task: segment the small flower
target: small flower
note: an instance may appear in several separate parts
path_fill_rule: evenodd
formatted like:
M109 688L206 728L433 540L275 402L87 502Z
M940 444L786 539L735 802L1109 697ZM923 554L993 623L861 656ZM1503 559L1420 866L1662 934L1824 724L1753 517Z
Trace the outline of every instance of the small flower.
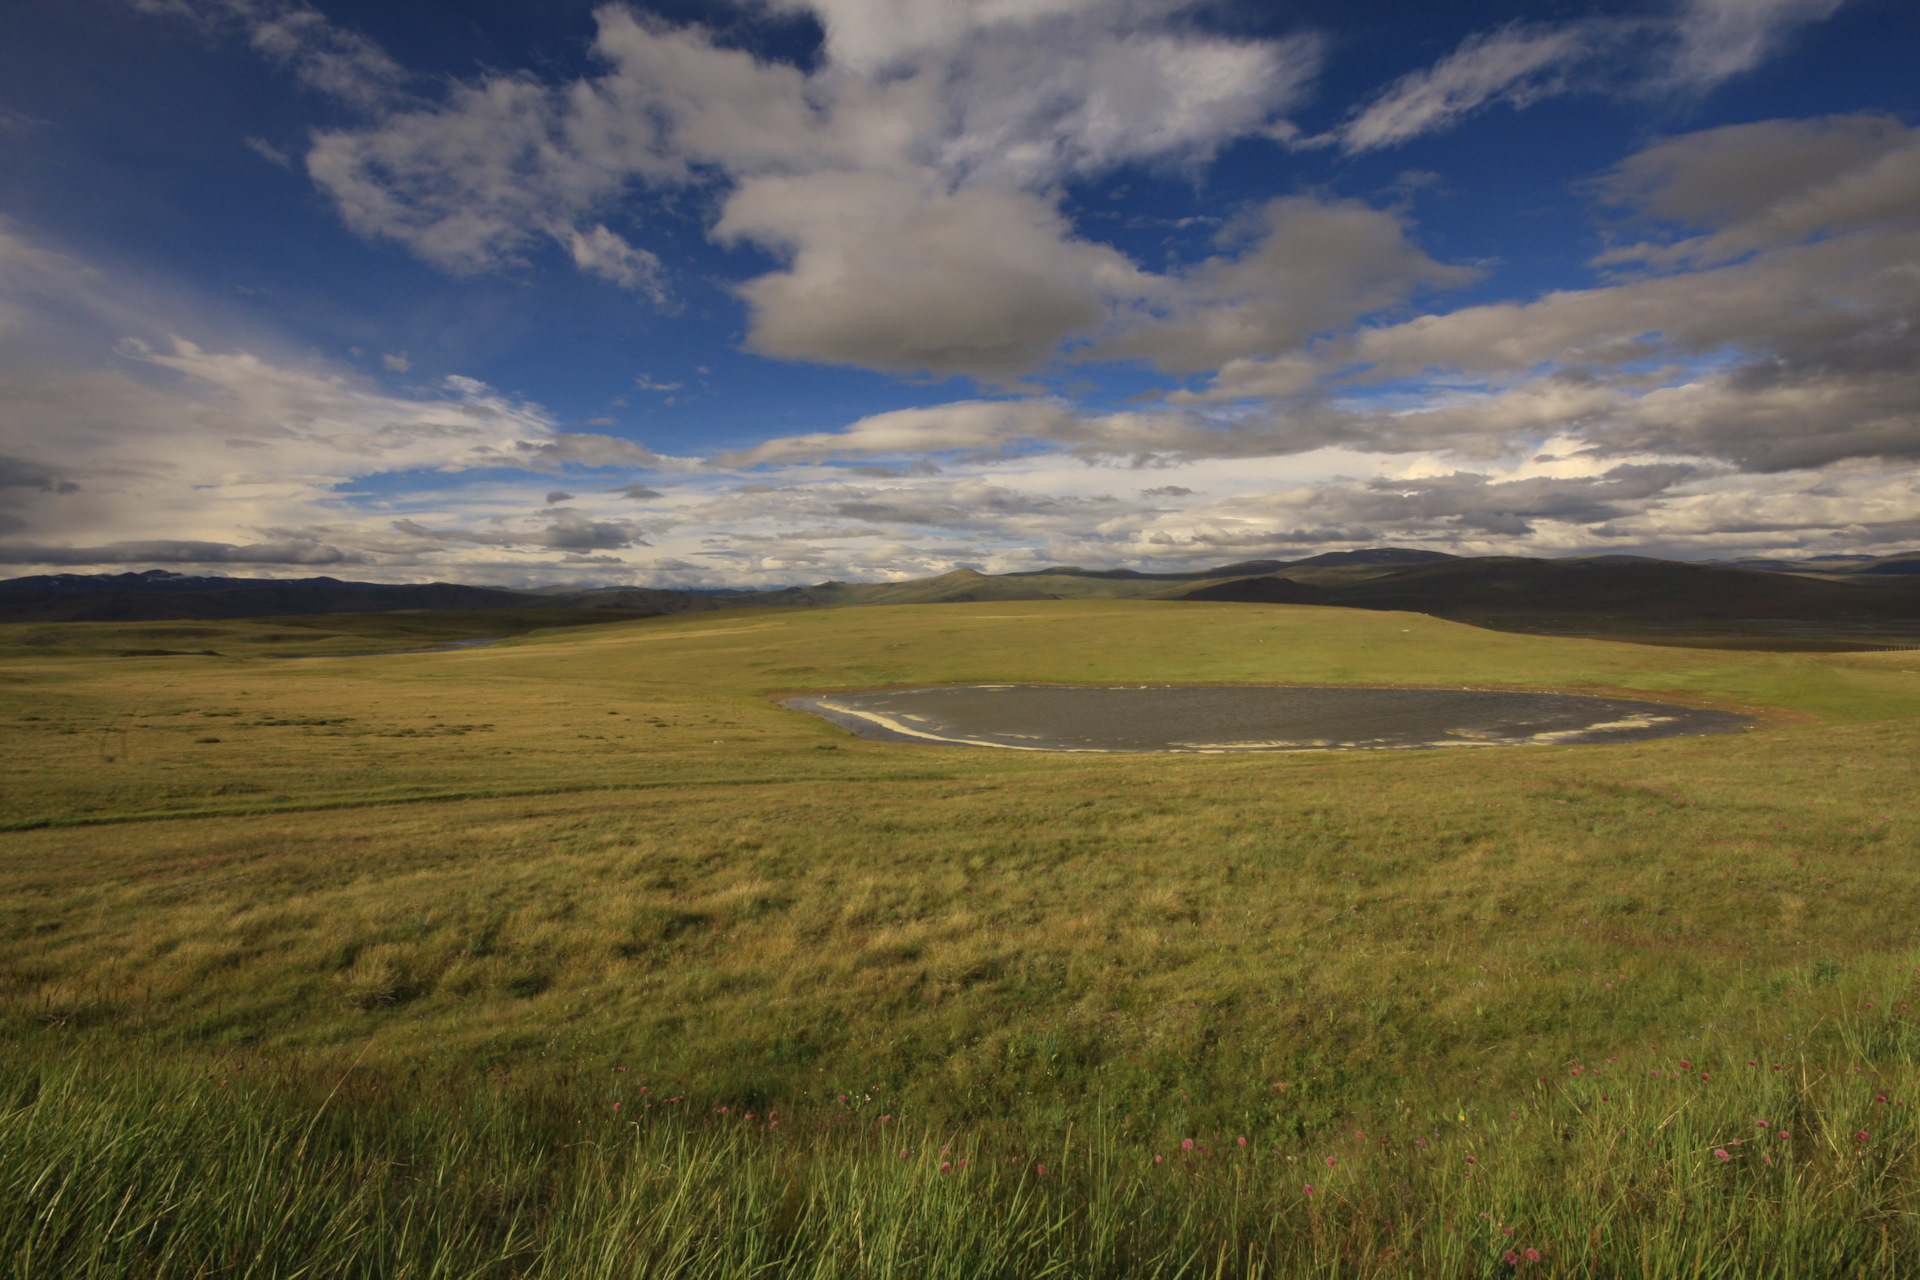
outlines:
M1542 1256L1540 1252L1537 1248L1529 1248L1524 1252L1524 1256L1528 1262L1536 1263L1540 1261Z
M1471 1164L1477 1163L1476 1157L1469 1155L1466 1158L1466 1163Z
M1720 1161L1725 1162L1730 1161L1731 1157L1725 1149L1721 1148L1715 1148L1713 1153Z
M1784 1140L1790 1140L1791 1135L1789 1131L1785 1129L1779 1129L1777 1133L1778 1138Z
M1185 1151L1192 1151L1195 1145L1194 1140L1189 1138L1182 1141L1182 1149Z
M1692 1064L1686 1060L1681 1060L1679 1066L1684 1070L1691 1069Z
M1237 1139L1237 1143L1240 1147L1244 1148L1248 1145L1248 1141L1243 1135Z
M940 1173L945 1174L951 1172L951 1162L943 1161L940 1166Z
M1315 1193L1312 1184L1304 1184L1304 1191L1307 1196L1311 1196Z
M899 1153L899 1159L908 1159L909 1153L908 1149L902 1148Z
M1702 1081L1709 1081L1713 1078L1710 1073L1702 1072L1700 1077Z
M1863 1130L1856 1132L1855 1136L1858 1141L1865 1142L1870 1141L1870 1134Z
M1156 1154L1153 1159L1155 1164L1161 1164L1163 1161L1163 1156Z
M1333 1167L1336 1163L1336 1158L1332 1156L1325 1157L1325 1164L1329 1167Z
M1517 1266L1520 1260L1519 1254L1510 1249L1504 1252L1503 1259L1509 1266Z
M1040 1164L1036 1166L1037 1174L1044 1177L1047 1171L1045 1164Z
M1417 1138L1415 1141L1416 1146L1425 1148L1428 1144L1426 1138Z
M618 1111L621 1109L621 1104L617 1102L613 1106L613 1110Z

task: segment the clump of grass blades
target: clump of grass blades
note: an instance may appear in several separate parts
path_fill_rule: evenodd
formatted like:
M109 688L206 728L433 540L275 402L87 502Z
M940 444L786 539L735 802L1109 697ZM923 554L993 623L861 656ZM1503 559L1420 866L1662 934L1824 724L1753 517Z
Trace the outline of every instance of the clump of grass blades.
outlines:
M76 1052L14 1062L0 1119L0 1245L21 1276L811 1277L1482 1275L1527 1272L1561 1275L1904 1276L1920 1266L1912 1064L1878 1073L1762 1060L1582 1068L1516 1099L1483 1099L1453 1116L1312 1137L1300 1144L1123 1137L1114 1109L1097 1106L1056 1131L948 1127L832 1106L746 1113L686 1094L671 1101L600 1073L483 1083L285 1069L245 1072L202 1059L108 1059Z

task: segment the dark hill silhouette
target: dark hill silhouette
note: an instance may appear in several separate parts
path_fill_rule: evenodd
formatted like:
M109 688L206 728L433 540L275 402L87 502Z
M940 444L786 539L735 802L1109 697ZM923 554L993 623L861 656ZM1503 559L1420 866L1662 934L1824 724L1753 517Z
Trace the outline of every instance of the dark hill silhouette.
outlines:
M1911 592L1881 589L1783 574L1664 561L1552 561L1517 558L1485 558L1419 566L1322 589L1322 602L1352 607L1407 610L1460 618L1519 614L1654 619L1837 621L1879 618L1920 619L1920 600Z
M194 577L158 570L143 573L38 575L0 582L0 622L122 622L191 619L201 620L419 610L452 611L583 607L661 613L725 607L725 598L662 590L643 589L551 595L447 583L381 584L344 581L328 577L283 580Z

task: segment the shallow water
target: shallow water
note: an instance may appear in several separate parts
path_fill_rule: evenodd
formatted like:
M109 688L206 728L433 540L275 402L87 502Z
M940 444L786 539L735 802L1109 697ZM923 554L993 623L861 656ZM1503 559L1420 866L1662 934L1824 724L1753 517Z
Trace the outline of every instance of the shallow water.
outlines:
M1754 722L1731 713L1646 701L1503 690L1201 686L1090 686L968 685L801 697L784 700L782 705L827 719L863 737L881 740L1051 751L1155 751L1194 752L1423 749L1464 747L1629 742L1676 736L1741 732Z

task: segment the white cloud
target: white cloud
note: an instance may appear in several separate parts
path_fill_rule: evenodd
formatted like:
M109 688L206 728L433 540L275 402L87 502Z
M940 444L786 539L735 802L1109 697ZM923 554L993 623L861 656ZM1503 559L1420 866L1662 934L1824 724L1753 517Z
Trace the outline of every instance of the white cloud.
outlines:
M250 136L244 139L244 144L247 148L276 166L283 168L291 168L293 163L290 157L264 139Z
M717 461L726 466L748 467L771 463L814 462L879 454L903 454L993 450L1022 439L1060 439L1073 433L1075 416L1064 403L1049 399L960 402L888 412L863 418L841 431L773 439L751 449L721 456Z
M337 26L303 0L132 0L143 11L188 19L211 33L242 32L256 51L290 68L302 85L359 109L374 110L391 104L403 94L407 75L379 46L359 33Z
M760 177L741 184L714 230L722 240L751 239L786 249L792 265L739 287L753 311L749 346L765 354L907 372L964 373L1007 382L1046 361L1064 339L1100 326L1110 298L1142 288L1142 277L1119 252L1074 237L1049 201L1025 193L978 188L947 191L910 178L876 174L820 174L801 177Z
M1518 24L1469 36L1455 51L1428 68L1410 72L1385 88L1333 133L1300 140L1299 146L1336 143L1349 154L1398 145L1420 136L1446 130L1478 111L1499 103L1520 109L1546 98L1579 91L1650 94L1704 94L1730 77L1753 69L1778 50L1792 29L1829 18L1845 0L1681 0L1670 14L1633 20L1583 20L1556 25Z
M793 265L742 287L755 312L752 345L771 354L908 372L969 373L999 383L1044 363L1062 340L1099 329L1114 289L1138 274L1116 251L1075 238L1057 212L1058 182L1132 161L1178 164L1203 160L1229 139L1267 131L1314 77L1322 54L1319 39L1231 40L1173 24L1174 4L1001 0L949 4L822 1L827 56L811 73L716 45L701 27L675 27L612 3L596 10L599 73L560 84L503 72L451 84L438 101L399 95L395 74L345 54L350 40L306 7L257 0L203 0L250 30L256 44L298 67L309 81L371 110L372 124L317 133L305 168L359 234L394 240L447 271L469 273L519 266L544 242L559 246L578 267L662 302L668 290L659 258L606 226L668 187L716 182L732 188L714 234L781 247ZM828 309L818 333L797 315L816 303ZM929 288L954 290L943 305L929 306ZM353 66L363 68L366 91L353 90Z
M1428 69L1410 73L1392 84L1337 132L1342 149L1357 152L1399 144L1414 137L1448 128L1461 118L1494 102L1520 107L1564 89L1569 67L1598 53L1602 41L1602 28L1578 24L1554 28L1514 26L1469 37L1457 50Z
M1092 349L1096 357L1128 356L1150 360L1157 368L1182 371L1216 368L1232 360L1294 351L1319 334L1348 328L1360 317L1402 304L1418 289L1465 285L1479 272L1437 263L1409 242L1399 218L1356 202L1289 196L1274 200L1228 225L1216 238L1221 246L1239 250L1206 260L1162 283L1140 317Z
M1794 28L1828 18L1841 7L1843 0L1687 0L1680 11L1677 42L1670 56L1668 75L1674 83L1703 90L1759 65Z
M589 232L571 231L567 243L576 266L613 282L624 288L646 294L658 303L665 303L668 295L662 281L662 265L658 257L650 251L635 248L603 225L596 225Z

